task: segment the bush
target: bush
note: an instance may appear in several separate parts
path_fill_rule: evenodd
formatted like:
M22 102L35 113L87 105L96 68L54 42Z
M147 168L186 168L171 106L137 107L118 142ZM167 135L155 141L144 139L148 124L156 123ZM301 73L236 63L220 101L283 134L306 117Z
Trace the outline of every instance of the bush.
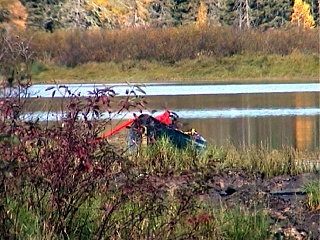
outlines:
M158 29L132 29L118 30L56 31L52 34L41 32L35 35L32 45L38 60L52 61L56 64L71 67L81 64L91 62L108 62L112 61L119 62L128 60L139 61L137 60L158 61L171 64L186 59L192 59L202 56L206 56L218 58L241 54L276 54L285 55L298 52L304 54L316 54L319 52L318 45L318 33L317 29L305 30L296 28L277 30L260 31L256 30L244 30L234 29L230 27L208 27L200 29L196 27L187 27L168 28ZM29 35L32 33L24 33Z

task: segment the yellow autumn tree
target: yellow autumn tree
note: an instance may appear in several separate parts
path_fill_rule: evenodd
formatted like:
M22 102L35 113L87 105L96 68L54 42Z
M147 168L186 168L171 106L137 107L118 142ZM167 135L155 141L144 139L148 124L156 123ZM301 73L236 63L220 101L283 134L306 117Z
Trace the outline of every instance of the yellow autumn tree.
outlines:
M25 29L26 27L26 23L27 15L25 7L24 7L20 1L16 0L0 0L0 9L2 8L7 10L9 12L8 17L8 23L14 25L20 29Z
M149 16L148 9L149 4L154 0L134 0L130 1L126 0L88 0L86 2L85 9L93 12L103 23L107 19L115 19L123 27L129 27L142 25L146 25L148 21Z
M198 15L197 22L198 26L203 26L207 24L207 9L204 3L201 0L198 11Z
M310 29L315 27L315 22L311 14L310 7L310 5L302 0L294 0L293 11L292 15L291 16L291 22L293 23L297 23L299 27L301 23L306 28L310 28Z

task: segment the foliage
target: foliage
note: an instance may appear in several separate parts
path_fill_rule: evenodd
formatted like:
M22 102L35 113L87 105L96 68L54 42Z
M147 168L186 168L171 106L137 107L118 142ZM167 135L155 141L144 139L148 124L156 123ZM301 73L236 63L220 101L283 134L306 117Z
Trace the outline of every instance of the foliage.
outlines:
M198 27L202 27L208 24L207 15L207 9L205 5L202 1L200 1L200 5L198 10L197 19L197 24L200 26Z
M12 24L20 29L25 29L26 27L26 23L27 15L26 10L19 0L10 1L6 0L2 0L1 2L0 0L0 27L3 27L4 23Z
M117 62L129 60L137 61L142 60L164 62L172 64L178 61L193 59L200 57L213 57L219 59L229 56L247 54L263 55L270 54L288 55L293 53L312 54L318 54L318 33L316 29L306 30L296 28L288 30L275 30L262 32L251 30L237 30L227 27L205 27L201 28L195 27L178 27L180 28L152 29L140 29L104 31L93 30L91 31L57 31L52 34L43 34L40 32L36 34L32 42L32 46L37 55L38 60L52 61L59 65L71 67L81 64L91 62Z
M277 28L283 28L287 26L290 18L291 10L292 9L291 2L287 0L279 1L274 0L270 1L258 1L247 1L246 5L243 1L226 1L221 5L224 10L222 15L221 13L221 21L226 24L241 28L258 28L262 29Z
M320 180L318 179L319 180L314 180L305 184L304 189L305 190L307 194L307 198L306 202L309 209L315 211L319 210L320 208Z
M240 168L251 174L262 173L264 177L268 178L283 175L295 175L306 172L315 171L315 169L308 165L303 159L319 159L320 151L311 152L307 151L300 151L296 149L284 146L283 148L279 150L271 149L266 146L252 146L240 148L231 145L220 149L214 147L208 150L206 158L208 163L211 164L215 163L221 169L236 168L236 169Z
M230 211L226 211L223 215L225 223L222 221L221 223L225 232L226 239L267 239L268 235L269 225L267 217L260 211L249 212L248 210L238 207Z
M303 24L303 27L308 28L314 28L315 26L315 22L310 12L310 6L308 3L304 2L301 0L296 0L294 1L293 12L291 18L291 22L296 22L298 25Z
M27 94L27 90L31 83L31 67L34 53L30 45L31 45L32 38L15 35L5 30L0 31L0 63L1 61L0 70L0 75L2 75L2 82L0 92L1 97L8 98L0 102L0 105L3 112L0 113L0 117L3 118L9 117L11 119L17 119L24 103L24 98Z
M57 29L88 29L92 28L115 29L119 29L135 27L163 27L185 25L196 25L198 13L206 9L207 24L219 26L224 25L233 26L240 29L247 28L257 28L262 29L283 28L287 27L290 23L294 1L284 0L259 1L255 0L241 1L220 0L216 1L205 0L201 1L179 0L146 0L140 1L126 0L122 1L80 0L76 1L72 0L66 0L60 1L54 0L48 1L40 0L36 1L32 0L15 0L14 4L21 3L25 6L24 17L26 12L28 16L27 20L23 19L29 28L44 29L48 31L53 31ZM319 20L319 3L315 0L308 0L304 2L310 5L310 15L318 24ZM1 11L0 15L0 19L8 21L8 16L16 11L14 7L10 7L5 11Z
M122 194L122 188L117 189L114 177L117 172L128 172L129 166L110 144L104 141L97 141L97 135L107 122L98 120L104 111L110 112L115 93L111 88L99 89L94 89L89 97L83 100L79 94L73 93L63 84L47 88L47 91L52 91L52 97L58 91L67 101L66 108L62 109L64 118L60 121L55 123L42 123L37 120L24 121L16 112L22 109L23 105L16 101L16 97L11 95L7 97L3 95L4 99L1 103L0 116L1 116L0 129L1 134L0 147L4 149L0 155L0 194L1 198L0 205L1 217L0 230L3 238L23 238L28 236L62 238L68 238L74 236L83 236L87 238L92 235L102 235L104 225L98 226L96 217L104 216L103 211L91 211L88 205L94 204L94 200L98 193L110 188L116 189L116 194ZM116 111L119 113L128 108L126 103L130 102L130 107L139 98L134 96L132 100L130 94L134 94L134 87ZM99 209L101 203L97 203Z
M24 80L30 81L30 76L27 75L30 71L30 67L32 63L33 57L33 51L30 46L31 44L32 38L26 37L20 37L22 36L12 34L5 30L0 31L0 60L2 63L0 67L0 72L4 77L5 81L11 85L15 80L20 86Z

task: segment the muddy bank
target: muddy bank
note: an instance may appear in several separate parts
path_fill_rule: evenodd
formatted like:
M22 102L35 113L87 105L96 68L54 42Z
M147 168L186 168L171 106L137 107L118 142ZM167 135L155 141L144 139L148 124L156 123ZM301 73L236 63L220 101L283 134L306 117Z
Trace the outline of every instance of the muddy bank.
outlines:
M199 180L201 173L189 172L173 177L162 177L145 175L141 176L141 184L152 186L159 191L172 191L172 189L186 188L196 182L201 185L204 190L198 195L199 200L207 203L214 207L225 206L230 209L237 206L244 207L253 211L260 209L268 216L271 224L270 234L272 239L320 239L320 208L312 211L307 207L306 200L306 194L304 190L304 185L313 180L319 179L319 173L307 173L296 176L280 176L269 179L265 179L262 174L258 174L254 175L235 170L226 170L222 172L210 173L204 174Z
M197 199L210 205L214 208L218 208L222 205L227 208L242 207L255 211L258 209L263 211L268 217L271 225L270 234L272 239L309 239L320 240L320 206L315 210L310 210L307 205L307 195L305 191L305 185L315 180L320 180L320 174L318 170L311 173L305 173L294 176L279 176L270 178L266 178L263 173L255 173L240 169L233 169L229 168L221 171L216 168L199 171L193 171L185 172L179 175L172 176L162 176L139 173L139 184L156 189L160 192L170 192L182 189L188 189L191 185L198 184L202 190L198 194ZM122 132L121 136L117 135L109 139L110 144L125 146L125 140L126 132Z

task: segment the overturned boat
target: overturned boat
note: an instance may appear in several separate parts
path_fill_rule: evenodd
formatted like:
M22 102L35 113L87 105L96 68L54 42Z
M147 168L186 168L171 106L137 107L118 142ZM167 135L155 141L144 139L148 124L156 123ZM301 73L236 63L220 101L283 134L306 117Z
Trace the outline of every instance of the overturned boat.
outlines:
M183 131L179 123L180 123L178 115L174 113L169 111L165 111L164 113L158 116L154 117L148 114L142 114L135 118L127 121L104 135L103 138L106 138L120 131L125 128L129 128L127 140L127 147L130 152L143 144L148 145L152 144L162 138L167 138L175 146L182 149L190 146L194 146L198 150L204 150L207 146L207 142L193 127L187 131Z

